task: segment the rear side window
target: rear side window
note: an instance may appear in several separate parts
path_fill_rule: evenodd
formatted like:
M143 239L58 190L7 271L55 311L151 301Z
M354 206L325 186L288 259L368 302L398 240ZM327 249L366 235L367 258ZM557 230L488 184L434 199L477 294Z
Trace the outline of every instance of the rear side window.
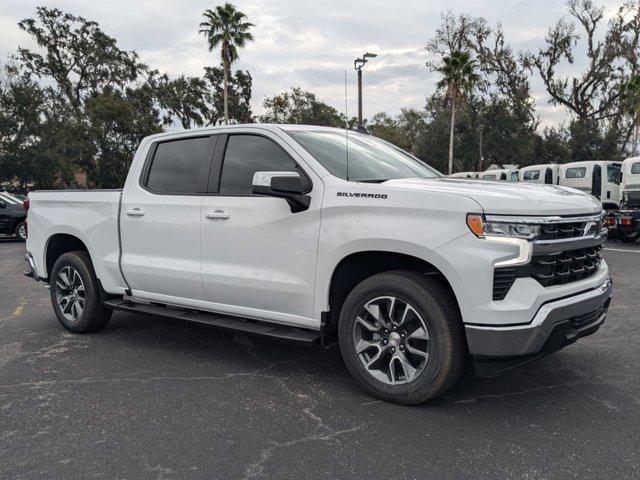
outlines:
M252 184L254 173L261 171L277 171L296 172L300 174L304 185L308 185L306 177L297 165L281 147L267 138L255 135L231 135L228 139L223 163L219 194L224 195L252 195Z
M210 137L198 137L159 143L156 148L146 185L148 189L155 193L168 194L197 194L199 180L207 175L211 158Z
M523 177L524 180L538 180L540 177L540 170L528 170L530 171L525 171Z
M565 178L569 179L572 178L584 178L586 175L586 167L571 167L573 168L568 168L565 173Z
M640 162L636 162L632 164L631 169L631 174L640 174Z

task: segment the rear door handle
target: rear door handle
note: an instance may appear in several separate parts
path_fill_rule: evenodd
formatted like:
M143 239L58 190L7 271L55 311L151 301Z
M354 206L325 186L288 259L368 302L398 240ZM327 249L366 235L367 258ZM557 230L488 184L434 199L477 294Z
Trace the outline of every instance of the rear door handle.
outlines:
M144 210L141 209L136 207L136 208L131 209L126 212L126 215L131 216L142 216L145 214Z
M230 218L230 214L222 210L215 210L214 212L210 212L205 214L206 219L214 219L225 220Z

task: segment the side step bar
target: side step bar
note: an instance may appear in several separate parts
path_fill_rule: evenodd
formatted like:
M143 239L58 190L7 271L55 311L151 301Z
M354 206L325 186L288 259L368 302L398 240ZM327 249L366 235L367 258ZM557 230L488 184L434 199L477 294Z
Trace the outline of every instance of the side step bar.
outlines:
M152 304L144 304L121 299L106 300L104 306L112 310L136 313L193 322L212 326L217 328L273 338L279 340L308 345L315 345L320 343L320 332L280 325L211 313L193 310L168 307Z

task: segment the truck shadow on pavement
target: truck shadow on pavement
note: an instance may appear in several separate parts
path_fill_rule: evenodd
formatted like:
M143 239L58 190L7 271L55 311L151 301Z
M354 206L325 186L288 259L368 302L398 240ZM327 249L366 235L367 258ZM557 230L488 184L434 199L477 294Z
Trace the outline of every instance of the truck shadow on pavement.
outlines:
M118 312L104 331L90 336L100 343L110 344L110 348L126 350L140 358L149 358L157 375L168 369L181 375L243 376L250 378L253 372L267 372L274 377L280 377L294 384L310 381L323 391L335 396L366 403L377 401L358 388L344 365L337 344L327 348L301 346L217 329L196 324ZM453 404L466 404L499 400L503 404L507 400L533 396L543 399L557 398L561 390L591 383L594 378L588 374L589 360L584 354L570 362L574 355L569 351L561 351L497 377L489 378L476 378L470 364L456 385L441 397L417 408L445 408ZM582 359L586 372L582 372L579 366Z

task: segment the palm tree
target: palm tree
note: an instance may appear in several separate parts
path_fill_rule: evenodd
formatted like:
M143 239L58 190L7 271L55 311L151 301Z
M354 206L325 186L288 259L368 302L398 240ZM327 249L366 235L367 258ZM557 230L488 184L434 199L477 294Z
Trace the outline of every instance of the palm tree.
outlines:
M443 64L436 70L444 76L438 83L438 88L446 88L446 92L451 104L451 118L448 169L449 174L453 174L453 152L455 120L456 110L465 96L470 93L474 86L479 80L479 76L475 72L477 64L474 60L472 60L469 53L457 50L448 55L443 58Z
M640 137L640 75L634 75L626 83L622 85L621 98L623 110L632 117L633 129L633 147L632 151L633 155L638 155L638 145Z
M225 124L229 124L228 105L228 80L231 64L238 59L238 48L243 48L247 42L255 40L249 31L254 25L246 20L246 15L238 10L231 3L226 3L222 6L217 6L214 10L208 9L203 12L204 21L200 23L200 32L206 36L210 52L219 47L221 51L221 60L224 72L223 79L224 120Z

